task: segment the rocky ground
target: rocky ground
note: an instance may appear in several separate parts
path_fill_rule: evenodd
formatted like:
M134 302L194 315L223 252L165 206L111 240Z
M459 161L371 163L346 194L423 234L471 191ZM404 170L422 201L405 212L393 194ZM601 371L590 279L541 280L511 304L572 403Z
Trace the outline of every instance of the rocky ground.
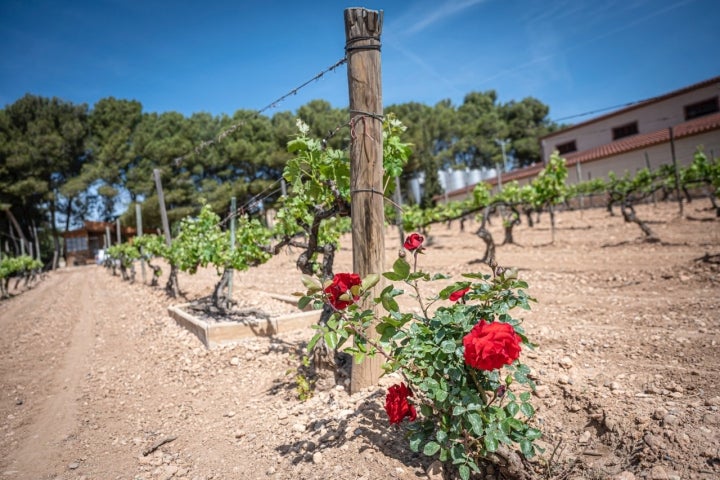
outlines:
M382 379L379 386L349 396L342 383L322 382L308 401L299 400L296 376L311 329L282 332L274 337L241 339L236 345L210 350L168 316L166 307L179 302L139 281L131 286L98 266L64 268L0 305L0 474L2 479L386 479L454 478L451 471L439 471L431 461L407 449L401 428L388 426L383 406L386 386L396 380ZM720 254L720 224L704 202L694 201L679 218L676 204L646 205L637 210L663 242L651 244L640 241L641 230L600 209L560 213L554 244L546 217L532 229L523 224L514 231L517 244L498 247L499 264L517 268L537 301L531 312L518 313L530 338L540 346L525 357L537 380L535 424L544 431L545 454L534 460L528 476L546 479L711 479L720 477L720 271L718 264L700 260L706 254ZM293 252L285 252L262 267L235 274L235 299L244 307L259 308L275 316L295 311L293 306L269 296L302 290ZM474 262L485 251L470 223L462 233L457 224L432 226L432 243L422 258L423 270L453 274L488 269ZM180 286L189 300L208 295L217 278L212 270L193 276L180 275ZM351 255L349 238L338 255L336 271L350 271ZM388 266L397 255L398 235L389 229L386 247ZM496 468L488 467L482 478L502 478ZM497 220L491 228L496 239L503 238Z

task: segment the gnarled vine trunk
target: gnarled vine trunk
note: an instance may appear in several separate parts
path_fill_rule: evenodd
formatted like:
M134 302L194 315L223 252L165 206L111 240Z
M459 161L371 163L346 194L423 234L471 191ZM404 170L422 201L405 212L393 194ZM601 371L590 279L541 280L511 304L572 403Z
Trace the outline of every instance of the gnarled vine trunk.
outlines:
M621 205L621 210L623 217L626 222L631 222L637 224L645 235L644 240L648 242L659 242L660 240L645 222L638 218L633 207L632 203L628 202L622 202Z
M180 293L177 277L177 268L175 265L171 265L168 280L165 287L166 292L169 297L176 298Z

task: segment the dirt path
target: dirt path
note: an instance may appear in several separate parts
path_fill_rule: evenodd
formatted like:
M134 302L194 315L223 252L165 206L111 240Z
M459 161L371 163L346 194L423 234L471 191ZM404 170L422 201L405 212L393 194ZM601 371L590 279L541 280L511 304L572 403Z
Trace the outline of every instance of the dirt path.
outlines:
M73 277L65 284L60 297L54 292L53 307L48 313L52 314L59 311L77 312L72 329L69 344L64 352L58 352L63 357L56 359L58 367L50 383L51 389L38 407L39 412L28 428L27 436L22 442L13 463L11 459L11 468L24 472L30 477L41 478L50 473L46 469L47 462L57 463L62 459L63 443L77 430L78 410L77 398L80 385L88 366L87 359L92 347L92 334L94 319L94 302L98 292L90 288L88 276ZM29 293L27 301L36 302L40 299L30 297L46 294L43 290L37 290ZM28 309L27 305L17 302L23 310ZM8 316L19 313L10 311ZM35 319L44 323L45 319Z
M396 380L384 378L380 386L351 396L340 386L324 384L308 402L298 401L296 376L310 331L302 330L267 338L246 339L233 346L210 351L168 317L166 307L174 302L161 292L139 283L131 285L98 266L65 269L0 306L0 479L58 480L283 479L428 479L429 459L408 450L402 429L388 426L382 406L387 385ZM720 267L695 261L706 253L720 253L720 225L714 218L701 222L677 218L674 205L640 206L638 214L654 220L653 227L664 243L649 245L638 241L640 230L600 210L560 213L555 243L551 245L548 225L516 228L517 245L498 246L499 263L517 268L538 301L531 312L521 314L527 332L540 346L526 358L539 385L534 400L547 454L534 464L540 479L715 479L720 472ZM301 287L293 254L282 254L260 268L235 274L235 300L276 314L294 311L290 306L273 301L265 292L289 295ZM453 274L483 269L472 262L484 251L470 224L463 233L457 225L432 227L432 242L422 259L425 271ZM191 299L209 294L217 277L210 269L192 277L180 275L180 286ZM350 246L344 242L338 254L336 271L350 271ZM390 230L386 244L389 265L397 254L396 238ZM147 449L165 438L176 438L145 456ZM496 471L487 469L482 479L500 479ZM494 238L503 238L500 224L492 226ZM695 203L689 210L697 218L704 213Z

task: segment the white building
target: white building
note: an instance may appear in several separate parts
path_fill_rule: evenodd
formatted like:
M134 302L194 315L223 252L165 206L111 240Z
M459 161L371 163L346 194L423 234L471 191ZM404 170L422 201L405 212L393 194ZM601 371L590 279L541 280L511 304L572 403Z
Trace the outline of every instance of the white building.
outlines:
M680 166L690 164L697 147L702 146L707 155L720 155L720 77L715 77L704 81L571 126L540 138L544 163L548 160L553 151L557 150L567 162L569 172L568 185L595 178L606 178L610 171L620 175L647 167L654 169L664 164L673 164L673 151L677 162ZM502 183L516 179L521 184L529 183L544 166L537 165L501 174ZM459 200L464 198L468 189L472 190L473 185L448 193L447 200ZM498 178L485 180L492 185L497 185Z

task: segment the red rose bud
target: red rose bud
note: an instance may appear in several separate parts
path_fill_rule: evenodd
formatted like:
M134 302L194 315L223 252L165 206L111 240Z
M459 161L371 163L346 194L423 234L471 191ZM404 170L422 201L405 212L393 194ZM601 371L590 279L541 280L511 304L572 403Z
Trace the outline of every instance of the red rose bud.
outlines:
M463 339L465 363L471 367L481 370L490 371L500 368L504 365L509 365L519 357L521 349L520 344L521 340L510 324L499 322L487 323L482 319Z
M464 296L470 289L470 287L466 287L468 288L461 289L454 292L450 294L449 299L450 301L455 302L464 297Z
M424 241L424 237L416 233L411 233L406 239L404 243L404 248L409 251L413 251L418 249L422 249L421 246Z
M388 415L390 424L399 424L405 417L409 417L409 421L414 421L418 417L414 406L408 402L408 397L414 396L412 392L402 381L400 385L394 385L389 388L386 398L385 409Z
M337 310L343 310L349 305L358 300L359 296L352 294L351 287L361 285L361 280L358 274L352 273L339 273L334 276L332 283L324 289L327 297L327 301Z

